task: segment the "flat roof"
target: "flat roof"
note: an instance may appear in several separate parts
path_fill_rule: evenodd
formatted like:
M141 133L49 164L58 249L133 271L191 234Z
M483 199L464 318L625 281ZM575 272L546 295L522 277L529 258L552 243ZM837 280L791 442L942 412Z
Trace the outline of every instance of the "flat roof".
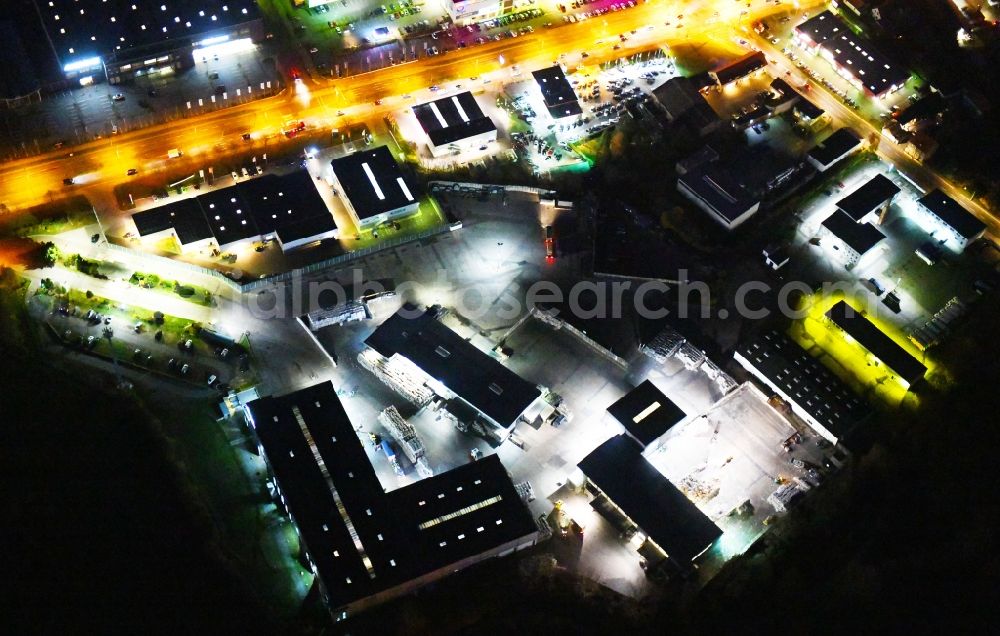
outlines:
M723 65L712 72L722 86L723 85L730 83L766 66L767 61L764 55L761 51L750 51L744 55Z
M871 43L855 35L842 20L830 11L826 10L794 27L796 33L824 49L831 55L838 66L848 71L861 82L870 93L877 95L905 83L909 76L907 71L897 66L873 47Z
M579 462L578 466L591 482L595 485L660 547L672 558L681 563L688 563L708 548L722 534L722 530L706 516L677 488L642 456L639 444L623 433L607 440Z
M923 377L927 367L885 334L866 317L842 300L836 303L826 314L833 322L901 378L910 384Z
M195 39L199 34L222 30L261 17L255 0L153 0L149 1L123 0L41 0L35 3L41 15L43 23L62 64L92 57L103 57L114 52L155 44L170 40Z
M976 237L986 229L986 225L963 207L956 201L938 189L934 189L918 200L920 204L936 215L946 224L964 238L969 239Z
M471 92L466 91L461 93L422 104L413 107L413 112L434 146L442 146L485 133L496 130L496 126L482 111Z
M757 202L749 190L731 169L720 161L713 161L694 167L684 174L678 176L678 180L710 205L717 214L730 223L736 220Z
M412 188L406 179L388 147L383 145L374 148L362 150L346 156L332 160L331 164L336 177L359 218L364 219L395 210L417 203Z
M838 439L845 437L862 420L871 413L868 405L818 361L785 335L776 331L772 331L750 341L738 345L737 351L741 357L753 366L753 370L795 402L796 406L822 425Z
M333 218L308 172L303 169L284 175L267 175L250 179L233 185L132 215L141 237L174 227L181 244L214 237L220 246L241 240L274 232L285 243L323 234L336 228Z
M582 110L575 92L559 65L531 72L541 91L549 114L555 119L581 114Z
M857 222L841 210L836 210L821 223L824 227L861 255L866 253L882 240L886 238L880 230L868 222L862 223Z
M645 447L657 440L672 427L686 417L686 413L658 389L648 379L607 408L608 412L623 425L629 434Z
M540 390L464 339L438 320L430 309L422 311L406 303L399 311L385 321L366 339L365 343L386 358L398 354L408 359L460 397L501 426L507 427L515 423L517 419L540 394Z
M39 77L32 64L17 25L13 20L0 18L0 42L4 43L0 50L0 99L11 99L28 95L40 88Z
M843 211L853 219L857 221L878 208L884 203L896 195L901 189L883 174L878 173L850 194L837 202L837 208Z
M840 128L815 147L808 152L808 156L823 166L828 166L835 162L845 155L861 145L862 140L851 128ZM798 107L801 111L804 104L813 104L805 100L800 100ZM819 112L817 116L822 115L823 111L816 107Z
M719 120L718 115L698 89L698 87L692 79L687 77L674 77L653 90L653 95L667 113L671 120L687 116L695 127L700 128Z
M289 174L280 176L271 174L241 182L236 187L243 200L247 205L261 234L276 233L283 243L319 235L337 228L332 215L315 185L315 181L307 170L298 170Z
M233 186L208 192L197 197L207 220L220 246L257 236L261 234L251 213L249 205L243 198L238 188Z
M357 433L339 401L332 383L328 381L284 396L262 398L249 403L247 411L286 504L335 608L344 606L507 543L530 536L538 529L498 458L494 455L387 493L382 488Z
M211 228L205 218L197 198L187 198L162 206L133 214L132 218L135 223L140 236L145 236L173 228L180 243L185 245L214 237Z

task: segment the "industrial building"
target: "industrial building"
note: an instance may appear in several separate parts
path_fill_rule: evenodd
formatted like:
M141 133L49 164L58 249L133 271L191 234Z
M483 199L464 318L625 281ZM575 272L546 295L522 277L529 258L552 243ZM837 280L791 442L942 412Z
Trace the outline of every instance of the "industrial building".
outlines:
M721 125L722 121L691 78L681 77L674 77L653 90L653 95L669 123L677 122L689 127L699 135L703 137L718 129Z
M258 448L273 475L276 491L296 529L320 593L337 620L397 597L485 559L506 555L536 543L539 530L496 454L389 492L384 491L355 429L344 410L330 381L278 397L259 398L243 409L258 441Z
M771 332L739 345L734 353L735 361L766 385L788 405L796 415L809 424L815 431L833 444L843 441L870 413L868 406L815 358L811 356L788 337L776 331Z
M413 107L413 111L428 140L427 144L432 156L437 157L480 147L497 139L497 128L490 118L484 114L471 92L467 91L422 104Z
M245 40L252 41L262 38L261 14L255 0L158 0L154 2L139 2L132 0L34 0L55 56L67 79L79 79L85 82L106 79L113 84L166 69L178 70L192 66L198 48Z
M583 112L574 89L567 79L560 65L554 66L531 72L540 91L547 110L552 119L557 121L569 117L579 116Z
M878 228L868 222L857 222L846 213L838 209L825 219L821 225L826 234L826 238L839 253L844 261L845 266L849 268L864 266L866 255L873 254L874 247L886 237Z
M877 99L890 94L904 85L909 75L904 69L891 62L868 42L855 35L843 21L830 11L826 10L796 26L794 32L795 41L805 49L818 53L828 60L838 74L867 94Z
M385 321L365 340L365 344L384 358L390 359L399 356L409 361L424 375L423 383L446 401L460 400L459 404L449 407L450 412L461 411L463 403L474 409L476 414L494 426L504 429L510 429L525 411L541 397L541 391L533 384L525 380L460 336L438 320L433 309L421 310L407 303L396 313Z
M356 226L362 229L375 227L383 223L418 213L419 204L389 148L384 145L371 149L366 149L331 161L336 186L343 195L342 200Z
M948 239L953 240L957 247L957 251L962 252L972 242L983 236L986 228L985 224L965 209L956 201L942 192L938 189L934 189L918 200L920 207L927 217L931 219L935 227L943 231Z
M841 299L825 314L828 319L869 353L875 359L896 375L903 385L908 387L923 377L927 367L886 335L865 316Z
M793 109L796 104L800 101L801 95L796 91L782 78L775 78L770 85L770 93L765 102L772 115L780 115Z
M861 148L862 144L861 138L849 128L840 128L818 145L809 151L806 158L809 163L820 172L825 171L840 161ZM817 107L812 110L808 109L805 104L813 105L801 99L796 109L808 111L810 118L823 116L823 111ZM819 115L815 115L818 110Z
M334 220L308 172L300 170L284 176L268 175L131 215L139 236L150 242L173 236L183 252L191 252L213 246L226 250L243 241L276 241L285 252L337 236L338 232Z
M882 174L878 173L850 194L836 203L837 208L847 214L850 218L859 223L867 221L882 224L894 197L901 191L891 180Z
M688 415L649 381L646 380L606 409L625 429L626 434L642 446L644 454L656 448L656 442L673 427L685 419Z
M623 433L607 440L579 462L578 466L586 478L588 489L598 498L605 498L638 528L645 541L654 545L677 565L688 566L699 556L710 548L722 534L721 530L643 456L641 446L632 438Z
M767 63L765 56L761 51L751 51L737 59L725 64L714 70L709 72L709 75L720 88L731 83L748 76L764 68Z
M709 214L711 218L728 230L733 230L756 213L767 195L787 184L798 172L799 166L776 154L763 144L726 159L720 159L716 153L707 154L697 153L705 158L701 163L685 162L684 171L678 175L677 188L679 192Z
M830 123L831 119L830 115L817 105L804 96L800 95L799 98L793 106L792 111L795 121L808 131L816 132L820 130Z

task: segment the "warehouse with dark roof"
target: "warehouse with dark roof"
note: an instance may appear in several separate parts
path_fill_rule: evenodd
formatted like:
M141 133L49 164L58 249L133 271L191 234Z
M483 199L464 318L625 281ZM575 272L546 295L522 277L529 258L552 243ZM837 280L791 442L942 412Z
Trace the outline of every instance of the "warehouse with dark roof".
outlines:
M390 492L384 492L355 429L344 410L330 381L282 396L256 399L244 408L283 503L298 531L307 559L315 574L320 593L338 620L401 595L472 564L534 545L539 531L496 454Z
M608 412L625 428L627 434L645 449L650 447L674 426L686 418L687 414L649 381L645 381L607 408Z
M365 344L387 359L397 355L407 358L432 379L466 403L495 425L504 428L510 428L541 394L540 390L467 341L438 320L431 310L422 311L412 305L407 304L384 322L365 340Z
M720 86L724 86L747 76L765 67L767 63L765 56L761 51L751 51L734 60L723 65L709 73L710 77Z
M646 537L678 565L688 565L709 548L723 532L642 455L640 445L624 433L607 440L579 462L578 466L592 486L610 501L644 533Z
M871 412L866 404L815 358L811 356L788 337L776 331L772 331L760 337L739 345L734 353L734 359L784 400L796 414L808 423L815 431L834 444L844 440Z
M947 238L954 240L957 246L957 251L961 252L972 242L984 235L986 228L985 224L969 212L956 201L938 189L934 189L918 200L921 210L929 217L943 230Z
M419 203L391 152L387 146L378 146L353 153L331 161L334 176L346 207L358 228L372 228L386 222L416 213L419 208Z
M826 170L844 158L861 148L862 142L860 137L849 128L840 128L826 139L807 153L807 161L821 172ZM824 112L818 109L820 117Z
M882 222L890 204L895 196L900 192L900 188L883 174L878 173L858 188L836 203L837 208L847 214L850 218L859 223L866 221Z
M826 314L829 319L876 359L897 375L903 385L907 387L922 378L927 367L884 333L866 317L842 300L836 303Z
M541 92L544 103L549 114L554 120L581 115L582 111L578 98L572 86L567 79L562 69L559 65L531 72Z
M821 225L840 252L847 266L852 267L858 265L866 254L870 253L877 244L887 237L880 230L869 222L856 222L843 211L838 209L825 219Z
M904 69L891 62L868 42L855 35L843 21L830 11L826 10L796 26L794 32L795 41L808 50L817 50L833 65L837 72L873 97L880 98L902 87L910 75Z
M413 111L428 139L428 146L432 155L436 157L475 148L496 140L498 131L491 119L485 115L471 92L467 91L422 104L413 107Z
M156 241L173 234L183 251L198 249L214 244L222 250L245 241L276 240L284 252L337 236L337 228L325 202L319 194L312 178L305 169L285 175L267 175L132 215L140 238Z

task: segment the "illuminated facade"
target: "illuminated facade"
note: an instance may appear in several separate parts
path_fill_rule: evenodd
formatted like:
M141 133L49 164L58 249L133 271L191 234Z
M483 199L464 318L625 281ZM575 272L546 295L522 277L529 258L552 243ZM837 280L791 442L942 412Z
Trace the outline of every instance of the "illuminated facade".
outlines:
M455 23L459 25L467 25L492 19L507 14L532 8L538 4L535 0L442 0L444 8Z

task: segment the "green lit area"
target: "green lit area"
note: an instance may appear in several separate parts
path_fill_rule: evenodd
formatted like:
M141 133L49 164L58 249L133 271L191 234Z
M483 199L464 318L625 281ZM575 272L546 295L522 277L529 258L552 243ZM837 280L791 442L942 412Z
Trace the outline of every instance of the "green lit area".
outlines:
M416 235L442 225L446 223L445 215L434 198L430 196L425 196L420 198L420 205L416 214L371 228L358 231L355 235L345 242L348 250L352 251L371 247L388 240L396 240Z

